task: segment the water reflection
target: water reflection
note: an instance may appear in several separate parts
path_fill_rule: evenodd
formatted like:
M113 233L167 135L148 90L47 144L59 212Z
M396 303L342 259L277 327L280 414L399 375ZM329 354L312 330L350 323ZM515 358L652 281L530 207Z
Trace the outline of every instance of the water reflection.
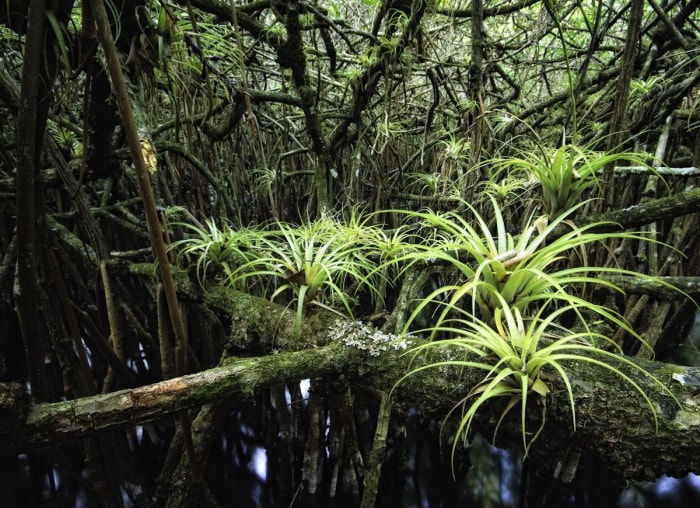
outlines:
M692 474L680 479L672 478L664 476L655 482L646 482L634 485L624 490L619 499L618 508L687 508L700 506L700 476Z
M319 388L307 383L276 388L257 397L254 403L228 407L208 457L205 479L219 507L359 507L363 477L368 466L378 409L376 400L365 394L352 393L351 413L343 415L339 409L347 403L347 394L320 395ZM700 506L700 476L690 475L682 479L662 478L658 482L637 484L624 489L611 484L602 467L597 464L587 464L588 474L575 481L575 487L552 496L552 478L531 474L532 463L523 468L521 452L494 448L481 435L474 436L469 449L457 448L454 470L450 461L451 435L447 429L441 434L441 423L425 417L415 410L407 410L405 418L391 422L375 506L394 508L471 506L488 508L538 507L542 506L643 508ZM20 455L0 461L0 506L99 507L80 444L72 444L38 455ZM173 433L172 419L164 419L129 431L128 450L143 476L141 488L149 506L165 506L169 499L158 497L158 480ZM322 447L317 466L319 476L315 493L310 492L309 424L314 405L317 409L318 437ZM124 506L145 506L141 501L135 501L122 476L118 493ZM355 451L361 455L360 461L353 455Z

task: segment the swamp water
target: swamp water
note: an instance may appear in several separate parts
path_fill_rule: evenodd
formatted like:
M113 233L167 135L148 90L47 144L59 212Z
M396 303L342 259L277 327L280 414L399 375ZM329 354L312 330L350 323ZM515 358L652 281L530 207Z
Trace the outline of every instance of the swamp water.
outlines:
M581 475L564 491L548 479L527 477L530 465L523 466L521 453L495 448L478 434L473 441L468 457L458 456L454 474L450 463L450 441L443 436L442 451L439 444L440 422L423 420L417 412L411 411L409 421L390 430L376 505L383 508L444 507L533 507L537 506L642 508L665 507L700 507L700 477L693 475L680 479L662 478L655 482L628 486L610 485L603 468L582 461ZM303 491L305 430L285 441L280 439L279 425L262 398L257 404L233 409L223 423L220 434L214 443L206 472L206 481L220 506L241 508L282 507L348 507L359 506L359 493L351 478L354 469L340 467L333 460L332 446L326 448L318 495L313 498ZM38 475L39 465L24 454L2 462L0 469L0 507L72 507L89 508L101 506L91 489L91 481L77 444L64 446L50 454L57 460L51 468L53 487L49 487L47 475ZM165 506L166 499L158 499L156 481L167 447L166 435L172 425L165 420L148 426L139 426L130 434L129 445L144 477L143 488L154 491L147 496L153 503L149 506ZM122 487L123 507L139 506ZM332 442L331 422L326 420L326 443ZM362 436L362 425L358 424L358 436ZM469 459L472 464L470 468L463 466Z

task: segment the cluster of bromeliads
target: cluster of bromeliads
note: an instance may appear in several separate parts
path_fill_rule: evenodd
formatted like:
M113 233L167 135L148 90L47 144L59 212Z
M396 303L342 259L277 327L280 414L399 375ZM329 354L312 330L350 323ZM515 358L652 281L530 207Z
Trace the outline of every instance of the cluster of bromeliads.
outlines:
M616 267L586 266L585 248L593 243L627 240L647 242L653 240L635 232L595 233L598 223L576 226L572 216L589 202L579 199L597 183L596 174L606 165L623 159L640 164L640 157L631 154L599 155L568 145L539 158L513 159L503 162L496 175L512 178L524 172L529 179L536 179L542 189L543 216L530 218L515 236L509 231L499 196L484 194L485 212L463 201L458 209L446 212L391 210L406 225L390 231L376 224L378 214L353 213L346 221L330 215L298 226L276 221L259 227L233 228L208 219L204 225L190 221L177 223L193 234L172 244L181 254L194 257L200 281L215 274L232 287L296 305L296 334L311 304L335 309L352 317L358 301L352 295L370 295L380 309L388 290L410 271L425 270L438 265L452 274L451 279L417 301L403 327L403 334L420 333L431 339L413 351L424 353L449 346L452 352L449 357L435 355L416 370L453 365L483 371L483 381L468 394L457 436L467 435L475 415L482 405L495 397L507 397L505 414L520 402L523 445L526 451L531 443L526 432L526 409L529 397L545 398L549 388L540 375L545 368L557 373L565 383L575 428L574 399L570 380L562 363L576 359L608 369L631 385L647 403L656 424L656 412L647 394L622 368L639 371L672 396L660 381L624 357L620 348L610 337L587 324L599 320L620 328L649 347L618 312L584 298L584 288L601 284L619 290L607 275L647 276ZM430 327L416 331L419 316L431 310ZM571 322L575 325L563 326L564 315Z

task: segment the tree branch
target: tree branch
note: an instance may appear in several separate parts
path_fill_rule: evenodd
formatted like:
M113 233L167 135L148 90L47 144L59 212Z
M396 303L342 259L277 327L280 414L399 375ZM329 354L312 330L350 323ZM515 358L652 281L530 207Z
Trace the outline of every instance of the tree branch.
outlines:
M630 207L594 215L583 221L581 225L596 222L603 222L608 223L592 229L599 232L632 229L661 220L673 218L692 213L697 213L700 208L700 188L695 188L670 196L652 200Z
M69 401L29 405L18 385L3 385L0 389L0 452L12 452L51 445L111 429L136 425L188 408L228 398L244 402L263 389L304 378L331 379L343 374L350 382L366 388L389 392L415 363L415 356L396 349L397 343L373 330L363 330L356 325L340 329L339 338L331 341L328 324L332 318L320 311L317 322L305 322L302 337L304 344L318 344L300 351L275 354L254 358L232 358L213 369L137 388ZM639 396L626 382L602 367L581 362L567 364L575 399L577 431L573 433L573 424L564 384L552 373L543 373L546 382L552 389L546 400L544 430L531 448L529 455L552 466L562 452L574 447L596 456L604 457L611 470L627 478L638 480L651 479L663 474L680 475L700 469L700 457L695 451L695 437L700 430L700 370L661 363L631 359L663 382L680 402L680 407L648 378L623 368L647 393L658 412L659 431L655 434L652 416ZM481 380L482 373L474 370L456 371L430 369L409 377L392 394L395 414L408 405L418 407L424 414L443 419ZM228 308L237 329L237 336L260 333L255 316L269 313L273 307L279 320L271 325L278 331L277 340L284 344L293 342L293 315L265 300L227 291L209 293L207 298L217 300L219 308ZM518 411L513 411L500 426L498 444L517 447L521 441ZM475 426L488 436L492 434L504 406L497 402L480 411ZM543 399L530 399L528 430L539 428Z

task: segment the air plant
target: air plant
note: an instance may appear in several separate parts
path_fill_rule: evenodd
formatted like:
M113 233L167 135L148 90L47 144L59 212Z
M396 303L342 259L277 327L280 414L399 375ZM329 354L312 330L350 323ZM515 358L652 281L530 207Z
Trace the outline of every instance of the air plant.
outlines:
M361 242L348 242L347 229L334 219L324 218L318 221L299 226L278 222L261 237L258 252L255 258L228 272L230 280L235 283L244 280L270 280L272 292L270 298L274 300L290 293L296 302L295 336L299 334L303 316L309 305L314 304L334 310L332 304L339 303L349 316L353 315L352 297L348 292L367 290L371 297L375 296L376 265L365 253L368 247ZM331 306L325 305L330 300Z
M594 222L577 228L569 217L587 202L576 204L550 221L545 216L530 220L526 228L514 236L508 231L496 198L491 196L493 226L468 203L463 205L470 213L469 219L456 212L403 212L409 217L417 219L429 239L416 250L401 257L402 261L416 268L425 263L448 265L462 278L460 282L439 287L420 300L404 328L404 334L421 333L431 340L414 349L413 354L426 353L445 347L451 348L451 357L434 361L427 357L428 363L411 371L406 377L429 368L453 366L484 371L483 379L463 399L464 412L453 444L453 458L458 437L468 434L477 411L492 399L505 397L509 400L496 430L505 415L520 402L523 446L526 453L539 431L528 442L526 424L527 401L533 396L545 401L550 388L541 375L546 368L559 376L565 385L575 430L575 405L570 379L562 362L581 361L607 369L631 385L642 397L650 409L656 426L658 425L655 408L641 386L619 367L625 367L650 378L653 383L672 396L671 392L654 376L623 356L619 345L588 323L591 316L619 327L641 342L644 347L652 349L619 313L583 298L580 294L583 285L601 286L620 291L614 283L600 278L600 274L646 277L641 274L619 268L586 266L585 246L608 239L654 241L640 234L624 232L599 234L594 230L602 225ZM411 332L411 325L421 313L436 306L438 310L429 328ZM572 317L576 318L571 328L562 325ZM572 262L572 253L578 253L580 264Z
M169 223L174 226L180 226L194 235L173 242L169 248L178 252L179 257L187 256L193 258L198 280L203 285L210 275L210 271L212 268L217 276L224 272L229 272L236 267L247 264L255 258L259 243L265 235L263 231L253 228L233 228L225 223L219 227L213 218L205 219L205 225L177 221ZM170 215L177 213L177 210L170 210Z
M485 372L483 378L455 408L463 407L462 416L453 440L452 459L461 436L467 437L477 413L486 403L495 399L504 397L508 400L494 431L494 439L505 416L519 404L523 448L526 454L544 425L544 419L539 429L529 441L525 415L532 396L545 403L551 388L542 375L546 369L557 375L564 383L571 412L573 430L576 431L576 411L571 381L563 362L576 361L589 363L608 370L633 387L646 403L653 417L654 425L658 430L658 420L655 407L644 389L618 366L624 366L648 378L663 391L678 402L665 385L650 373L624 356L618 346L608 336L588 330L573 332L557 323L562 315L577 308L582 303L575 301L552 310L544 304L530 317L524 317L518 309L503 301L495 314L493 323L486 323L465 310L455 309L459 315L426 332L432 334L438 330L449 338L424 343L405 354L429 353L450 348L451 358L431 362L415 369L398 381L397 385L408 377L426 369L452 367L474 369ZM599 347L598 343L608 343L615 349L611 351Z
M303 316L312 303L335 311L339 305L349 316L353 315L354 293L366 292L372 300L380 298L387 270L379 269L381 260L396 255L403 244L399 245L402 235L387 236L380 227L368 225L368 218L355 211L346 225L332 216L298 226L282 222L273 222L264 227L233 228L227 225L219 227L213 219L206 219L205 225L176 222L194 235L174 242L171 248L179 251L180 256L193 256L199 282L204 283L214 265L217 274L225 274L224 279L236 289L254 291L275 301L287 297L287 305L296 301L295 334L299 334Z
M629 327L620 315L604 306L591 303L577 295L583 286L605 286L614 290L621 291L613 282L600 278L599 274L643 276L637 273L614 267L594 267L566 263L572 255L577 253L585 260L584 247L596 242L613 239L653 241L639 234L626 232L606 233L594 233L601 224L592 223L576 228L568 218L587 202L580 203L551 221L545 217L531 218L525 228L515 237L507 230L502 212L495 198L491 197L494 227L468 203L463 204L472 213L469 219L454 211L437 214L433 212L403 212L408 216L419 220L424 229L433 230L428 241L397 260L409 263L431 263L451 266L462 278L458 283L440 286L419 302L406 324L405 333L415 318L428 306L436 302L449 302L435 320L438 328L454 308L469 306L471 314L487 323L493 324L496 310L506 305L527 316L538 308L555 304L575 304L606 320L624 328L645 344L644 340ZM577 312L580 321L586 326L583 317Z
M611 153L601 153L585 149L572 144L566 144L553 151L542 149L540 157L534 152L530 152L523 158L512 158L495 162L498 172L506 171L511 175L521 172L536 180L542 186L542 200L544 212L552 219L568 212L588 189L599 186L598 175L607 165L625 162L646 166L644 155L629 152Z

